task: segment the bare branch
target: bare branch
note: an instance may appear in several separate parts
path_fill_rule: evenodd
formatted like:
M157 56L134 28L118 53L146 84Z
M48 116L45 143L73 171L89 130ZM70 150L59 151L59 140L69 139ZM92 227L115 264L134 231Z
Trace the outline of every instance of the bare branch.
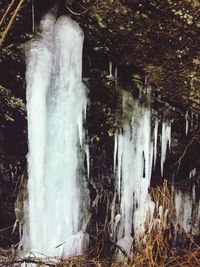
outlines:
M0 28L2 24L8 13L12 7L13 3L14 5L15 0L12 0L8 7L7 8L0 22Z
M0 40L0 48L3 44L3 43L7 36L11 28L16 17L18 13L21 8L24 1L25 0L20 0L20 1L16 9L11 18L11 19L8 24L4 32L3 33L3 34Z
M84 10L83 12L79 13L75 12L72 10L66 5L66 7L70 13L74 15L79 16L86 13L88 10Z
M85 10L79 13L74 11L69 8L70 7L66 5L66 7L70 13L74 15L79 16L88 12L90 8L94 6L95 4L96 6L96 3L100 0L96 0L94 3L87 8L83 6L79 3L79 4L81 7L82 8Z
M193 143L196 139L196 138L199 134L200 130L198 130L194 136L193 135L191 139L185 147L185 148L182 154L179 158L178 161L173 165L177 166L177 167L174 172L172 177L178 173L181 166L182 161L184 158L186 154L188 149Z
M7 230L12 229L14 225L8 227L1 229L0 228L0 232L3 232Z

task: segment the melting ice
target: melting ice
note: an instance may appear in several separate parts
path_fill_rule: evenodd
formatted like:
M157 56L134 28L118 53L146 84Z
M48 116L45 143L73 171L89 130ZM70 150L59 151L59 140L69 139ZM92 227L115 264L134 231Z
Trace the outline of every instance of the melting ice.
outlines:
M85 119L87 100L85 89L82 83L82 61L83 33L78 24L68 17L63 16L56 20L54 14L50 12L42 19L40 27L41 31L41 35L37 40L32 42L28 51L26 79L27 83L28 140L29 144L28 165L28 199L25 203L25 219L23 241L23 246L26 253L36 253L48 256L62 256L77 255L82 253L85 243L87 243L87 237L83 232L82 227L86 213L88 201L88 196L85 173L83 165L86 153L88 162L88 150L85 144L85 132L83 127L83 123Z

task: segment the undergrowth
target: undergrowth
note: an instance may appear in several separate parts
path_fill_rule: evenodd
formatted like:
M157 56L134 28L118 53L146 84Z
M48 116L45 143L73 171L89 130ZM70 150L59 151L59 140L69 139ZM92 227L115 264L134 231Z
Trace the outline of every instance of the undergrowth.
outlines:
M21 258L17 255L16 251L0 249L0 267L11 266L22 266L22 263L26 263L30 266L28 263L36 264L36 266L42 267L46 266L59 267L110 267L108 266L115 267L127 266L134 267L185 267L189 266L194 267L200 267L200 247L191 236L185 233L183 229L179 229L178 236L179 240L185 240L182 242L176 243L177 231L174 231L176 216L176 212L174 196L166 180L163 185L152 188L151 193L152 200L156 203L155 210L152 223L145 225L146 232L139 242L134 241L132 245L132 253L128 258L125 254L123 262L118 262L114 260L103 260L100 255L91 259L86 256L77 256L66 259L50 258L37 258L33 256L26 258ZM160 209L161 205L163 207L161 213Z

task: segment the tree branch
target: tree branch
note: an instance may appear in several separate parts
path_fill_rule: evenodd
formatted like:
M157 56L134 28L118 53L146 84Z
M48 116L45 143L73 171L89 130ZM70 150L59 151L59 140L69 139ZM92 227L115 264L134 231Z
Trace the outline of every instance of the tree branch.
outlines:
M0 40L0 49L1 47L3 44L3 43L5 40L11 28L16 17L18 13L21 8L24 1L25 0L20 0L20 1L17 7L10 20L5 30L2 35L1 39Z
M8 7L7 8L1 20L0 21L0 28L2 24L7 15L15 1L16 0L12 0Z
M185 147L185 150L184 148L183 152L177 161L174 165L174 166L178 166L177 167L174 172L172 176L172 178L176 175L177 175L181 166L182 161L184 158L187 152L188 148L192 145L195 140L195 138L199 135L200 131L199 129L194 136L193 135L190 141L189 141Z

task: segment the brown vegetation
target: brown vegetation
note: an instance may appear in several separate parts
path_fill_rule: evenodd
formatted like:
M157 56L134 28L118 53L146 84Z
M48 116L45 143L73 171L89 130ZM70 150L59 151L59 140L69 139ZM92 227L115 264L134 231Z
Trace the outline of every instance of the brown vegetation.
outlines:
M0 250L0 266L10 266L15 263L18 267L22 263L35 263L39 266L53 266L57 267L66 266L74 266L102 267L106 266L118 267L122 266L139 267L189 267L187 266L196 267L200 267L200 246L192 238L192 237L186 234L183 229L180 230L184 238L185 241L180 248L173 246L174 239L173 228L173 222L175 212L174 197L166 180L163 185L152 189L151 192L152 200L158 203L154 216L155 221L159 219L159 223L155 223L152 227L146 226L145 242L133 242L133 255L128 257L125 254L123 263L117 262L113 259L102 259L99 253L96 257L89 259L88 257L82 256L72 257L65 260L57 258L38 258L33 256L25 258L20 258L17 251L14 250L14 247L8 251L9 250ZM163 208L162 216L159 212L158 208L161 204ZM165 210L169 210L166 218L165 214ZM98 243L102 245L102 241ZM114 245L111 241L110 245ZM99 249L95 250L99 252ZM118 249L120 248L116 245ZM121 250L122 254L123 250Z

